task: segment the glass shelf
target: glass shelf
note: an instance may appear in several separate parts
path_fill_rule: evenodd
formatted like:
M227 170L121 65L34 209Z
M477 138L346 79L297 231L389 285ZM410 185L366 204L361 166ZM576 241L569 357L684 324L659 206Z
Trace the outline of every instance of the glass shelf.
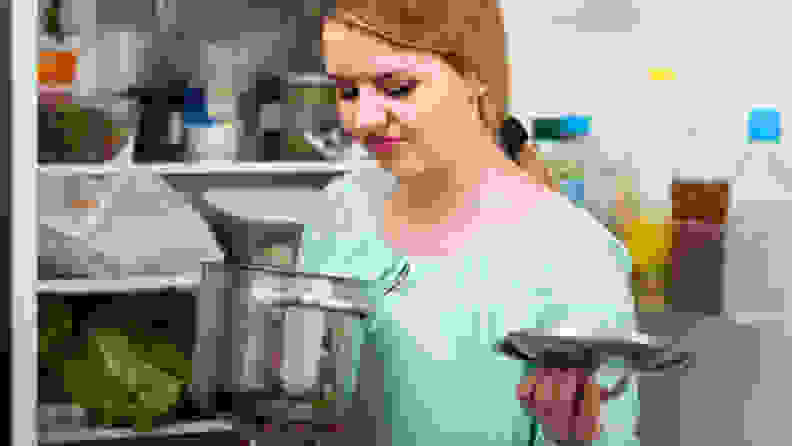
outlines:
M38 445L51 445L70 444L96 440L115 440L139 438L178 437L187 435L220 432L233 432L233 426L229 420L203 420L176 424L148 432L137 432L132 429L126 428L89 429L85 428L69 432L41 432L38 436Z
M346 162L333 162L321 161L317 162L297 161L255 162L210 161L190 163L134 164L131 159L131 153L134 146L134 134L129 140L126 147L118 154L114 160L104 163L88 164L68 164L62 163L42 164L36 165L37 171L51 175L110 175L123 173L144 172L150 172L166 176L233 176L304 175L321 174L338 175L362 168L375 166L375 160L354 160Z
M38 281L36 287L37 293L50 293L62 295L67 294L110 293L128 293L138 291L152 291L170 289L176 289L189 291L197 289L201 280L201 272L176 275L147 275L133 276L121 279L71 279Z
M255 163L208 162L197 164L174 163L169 164L135 165L125 165L111 162L103 164L45 165L36 166L39 172L55 175L72 175L76 174L91 175L107 175L138 171L139 172L151 172L167 176L204 175L245 175L254 174L261 175L284 174L334 174L345 173L370 163L359 162L349 163L317 162L277 162Z

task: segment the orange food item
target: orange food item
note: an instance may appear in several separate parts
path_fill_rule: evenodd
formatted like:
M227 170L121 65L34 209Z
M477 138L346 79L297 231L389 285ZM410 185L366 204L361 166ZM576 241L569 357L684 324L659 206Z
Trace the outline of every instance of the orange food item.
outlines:
M78 51L75 49L70 51L40 51L39 56L39 62L37 72L37 78L40 84L44 84L51 87L57 87L71 84L75 80L76 74Z
M83 209L90 209L97 208L98 204L97 200L72 200L72 208Z
M105 136L104 140L105 146L105 153L104 155L105 161L110 161L113 157L113 148L121 142L121 136L114 134Z

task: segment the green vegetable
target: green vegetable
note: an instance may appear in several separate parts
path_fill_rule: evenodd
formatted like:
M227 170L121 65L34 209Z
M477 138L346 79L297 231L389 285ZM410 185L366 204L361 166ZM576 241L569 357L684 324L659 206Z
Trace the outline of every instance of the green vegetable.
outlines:
M292 134L294 135L288 135L287 144L290 151L300 153L310 153L314 151L314 149L312 145L306 141L305 137L302 135Z
M155 366L139 353L146 348L138 345L131 344L128 337L124 335L120 329L102 328L97 330L86 348L85 357L66 361L64 365L64 379L66 387L71 393L76 404L88 408L101 409L104 421L110 424L119 417L130 417L134 419L136 430L149 431L153 428L152 423L154 417L162 414L179 401L184 380L170 374ZM161 354L169 349L160 347L156 349Z
M59 16L59 8L51 7L46 9L46 18L47 16L46 25L46 32L49 34L55 34L61 31Z
M85 111L77 104L58 104L56 108L59 118L57 123L57 127L65 130L64 142L71 147L73 152L78 152L81 148L81 144L82 140L90 135L92 131L99 131L91 125L96 125L93 121L95 117ZM124 136L125 131L117 128L112 120L108 119L104 119L102 123L103 128L110 131L111 134L117 136Z
M296 88L292 88L288 97L288 103L292 105L311 105L328 104L332 105L336 104L336 89L329 87L298 87Z
M167 339L155 336L145 334L136 324L131 322L126 329L126 333L130 334L130 339L135 340L129 346L139 357L172 375L187 382L191 382L192 365L190 361L172 344Z
M45 360L53 355L52 352L58 350L64 339L70 335L72 328L72 317L69 308L66 304L58 302L53 302L48 305L45 319L39 331L39 353Z
M146 335L131 322L125 331L119 328L97 328L93 336L76 348L67 346L77 339L71 336L72 316L67 305L53 302L48 304L46 315L40 330L39 345L40 357L51 368L60 372L63 378L65 390L72 395L72 403L87 409L96 409L105 424L112 424L124 419L132 419L138 431L152 431L154 417L163 414L180 400L182 387L191 380L191 364L176 347L159 338Z
M576 161L558 160L546 159L542 158L547 168L551 169L552 174L555 181L577 180L581 180L584 178L583 169Z

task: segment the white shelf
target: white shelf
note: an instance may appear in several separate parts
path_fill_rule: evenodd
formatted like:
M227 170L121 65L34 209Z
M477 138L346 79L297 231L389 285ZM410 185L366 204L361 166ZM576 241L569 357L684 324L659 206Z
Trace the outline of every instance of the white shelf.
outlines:
M332 161L306 162L302 161L260 162L209 161L190 163L134 164L132 160L135 137L133 132L126 145L116 156L113 160L100 164L67 164L59 163L45 164L35 166L38 172L50 175L115 175L125 173L148 172L170 177L183 176L221 176L225 177L244 176L295 175L328 174L332 175L341 174L368 167L375 167L377 162L373 159L356 159L344 162Z
M106 163L104 164L91 164L82 165L74 164L68 165L64 164L56 165L37 165L36 168L38 172L53 175L72 175L76 174L81 175L94 175L117 174L129 170L129 167L111 163Z
M110 175L123 173L144 172L150 172L167 176L243 175L320 174L336 174L348 172L373 163L367 161L349 163L317 162L282 162L260 163L211 163L189 164L182 163L141 165L125 165L111 162L103 164L89 165L44 165L36 166L39 172L54 175Z
M149 169L155 172L167 175L202 175L221 174L225 175L244 174L300 174L323 173L342 173L353 169L353 165L331 162L274 162L270 163L203 163L199 165L179 164L140 166L133 167L133 169Z
M187 434L198 434L212 432L229 432L233 430L232 422L223 420L206 420L172 425L161 429L156 429L151 432L137 432L132 429L82 429L71 432L40 432L38 443L42 445L50 445L97 440L106 440L136 438L165 437L176 437Z
M181 275L165 275L135 276L123 279L112 280L92 279L60 280L38 281L36 289L38 293L74 294L97 293L126 293L136 291L154 291L172 288L189 291L195 289L200 285L201 273L189 273Z
M754 322L769 321L784 321L786 315L782 312L735 312L732 317L733 320L741 324L750 324Z

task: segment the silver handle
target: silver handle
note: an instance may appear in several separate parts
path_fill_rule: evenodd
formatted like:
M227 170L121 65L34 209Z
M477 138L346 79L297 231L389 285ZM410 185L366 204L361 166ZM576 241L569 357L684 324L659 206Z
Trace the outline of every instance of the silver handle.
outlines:
M333 312L355 315L363 318L367 317L370 311L369 307L365 305L356 304L333 298L313 299L309 296L300 295L296 296L279 298L272 302L272 306L286 308L311 308L318 309L322 311Z

